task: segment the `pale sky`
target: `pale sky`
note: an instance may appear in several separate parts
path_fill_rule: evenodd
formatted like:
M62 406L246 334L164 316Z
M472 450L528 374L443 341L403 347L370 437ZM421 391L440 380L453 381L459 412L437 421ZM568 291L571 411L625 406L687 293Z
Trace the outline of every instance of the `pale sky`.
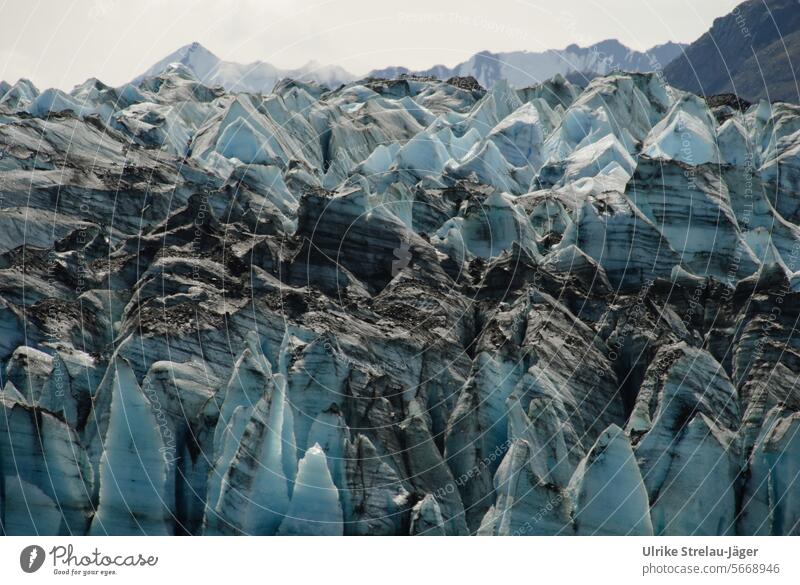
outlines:
M690 43L709 28L714 18L728 13L740 1L736 0L398 0L119 0L0 0L0 78L11 82L25 76L39 86L68 89L92 76L114 86L124 83L182 45L198 41L221 58L245 63L260 60L285 68L297 67L311 60L326 64L338 64L358 76L374 68L399 64L416 70L440 63L451 66L482 50L500 51L561 49L572 42L584 46L610 37L639 50L670 40Z

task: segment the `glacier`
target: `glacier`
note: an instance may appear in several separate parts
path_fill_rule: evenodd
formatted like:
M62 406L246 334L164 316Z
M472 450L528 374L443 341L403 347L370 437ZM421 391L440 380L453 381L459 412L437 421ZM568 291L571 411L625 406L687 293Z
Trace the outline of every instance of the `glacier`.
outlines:
M603 72L582 87L560 75L536 85L516 88L503 79L484 89L476 78L403 75L327 81L309 74L285 78L261 65L269 93L214 85L229 68L192 45L175 59L118 88L92 78L69 92L37 88L28 80L2 84L0 119L0 533L11 535L147 534L157 535L800 535L798 490L800 341L794 336L800 305L800 105L706 100L669 86L658 73Z

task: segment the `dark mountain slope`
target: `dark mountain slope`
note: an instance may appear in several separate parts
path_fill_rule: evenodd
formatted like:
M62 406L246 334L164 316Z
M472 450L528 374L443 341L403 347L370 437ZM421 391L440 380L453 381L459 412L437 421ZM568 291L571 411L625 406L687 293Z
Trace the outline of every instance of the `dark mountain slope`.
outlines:
M734 9L731 13L715 20L711 29L691 45L664 69L669 84L695 93L707 95L731 92L749 100L765 98L775 101L800 101L800 92L797 80L797 70L800 63L800 4L795 0L748 0Z

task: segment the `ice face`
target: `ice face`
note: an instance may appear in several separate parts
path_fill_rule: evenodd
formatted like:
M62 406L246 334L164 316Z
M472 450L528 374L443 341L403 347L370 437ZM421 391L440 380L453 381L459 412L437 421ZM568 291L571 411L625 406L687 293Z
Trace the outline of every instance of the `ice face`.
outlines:
M343 535L343 517L337 489L332 480L325 453L318 444L314 444L300 461L292 500L287 513L277 532L281 535Z
M683 110L676 110L652 130L651 135L646 139L643 152L652 158L660 158L679 161L692 165L719 162L720 156L712 129L699 118Z
M630 430L641 436L635 451L651 501L651 518L655 534L733 534L735 527L734 490L719 491L719 485L732 485L738 472L739 448L735 441L735 432L739 415L735 390L718 362L705 351L681 343L660 349L660 360L671 362L666 374L657 375L654 368L647 372L629 422ZM674 429L683 427L680 437L673 437Z
M118 359L116 363L108 425L99 470L99 506L92 521L91 534L101 535L106 534L113 535L138 533L152 535L167 534L167 520L172 501L166 490L167 476L167 460L160 428L150 403L136 381L135 373L124 360Z
M573 514L577 534L582 535L601 534L648 535L653 534L647 495L638 466L627 438L619 427L612 424L600 437L576 470L568 489L575 506Z
M666 86L659 75L614 73L592 79L583 90L562 77L522 90L502 82L485 89L471 79L367 79L330 90L306 78L280 80L272 93L234 93L212 85L217 62L191 46L155 74L116 89L92 78L69 93L37 89L26 80L0 86L0 368L3 374L0 444L0 524L4 533L103 534L796 534L800 511L793 494L799 340L793 333L800 287L799 109L789 104L756 104L744 112L717 107Z

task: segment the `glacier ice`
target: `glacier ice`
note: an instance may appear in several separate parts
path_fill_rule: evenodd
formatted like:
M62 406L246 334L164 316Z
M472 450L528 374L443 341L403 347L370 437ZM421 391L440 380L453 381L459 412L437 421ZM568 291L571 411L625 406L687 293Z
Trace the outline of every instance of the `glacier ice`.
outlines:
M656 74L613 72L579 86L560 76L525 89L501 82L486 90L474 78L366 78L331 89L307 77L275 81L276 72L259 68L272 93L232 91L208 84L214 77L201 50L188 48L175 63L118 88L92 78L69 92L37 88L25 80L0 85L0 445L0 531L6 534L341 534L346 535L799 534L800 503L794 495L797 453L800 291L800 107L762 102L745 109L718 106L670 87Z
M114 365L115 369L107 432L99 467L99 503L91 524L90 534L99 535L144 534L151 535L166 535L171 499L167 491L167 461L165 454L163 437L150 403L138 384L134 372L125 360L119 358Z
M299 463L295 487L289 508L278 530L279 535L323 535L334 536L343 534L343 516L338 491L333 482L324 451L318 444L314 444L306 453Z
M614 534L647 536L653 534L647 496L640 471L627 438L619 427L613 425L604 431L579 465L567 489L574 504L574 521L577 535L605 535Z

